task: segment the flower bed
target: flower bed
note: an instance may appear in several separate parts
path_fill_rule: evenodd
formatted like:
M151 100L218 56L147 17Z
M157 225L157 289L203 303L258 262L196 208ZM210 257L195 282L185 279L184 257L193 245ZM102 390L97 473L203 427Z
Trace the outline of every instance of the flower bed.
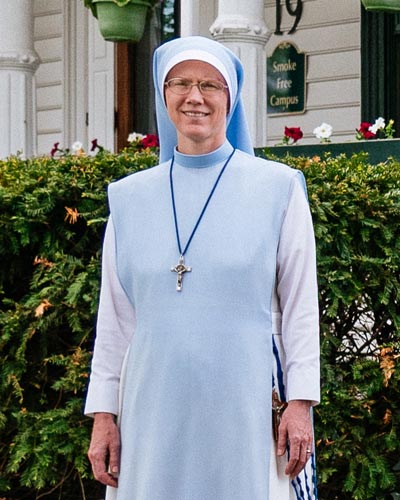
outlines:
M257 154L266 156L270 155L278 157L293 156L308 156L321 155L327 153L336 156L343 153L347 155L364 152L368 154L370 161L374 163L385 161L390 157L396 158L400 159L400 147L399 139L393 139L395 131L394 124L394 120L390 119L387 123L384 118L378 117L373 124L368 122L362 122L355 131L355 141L351 141L339 143L332 143L331 138L333 131L333 127L325 122L313 130L313 134L318 140L319 144L301 145L299 142L303 136L303 131L298 127L289 127L285 126L283 138L281 142L271 147L257 149ZM293 148L287 148L287 146L293 146Z
M299 157L303 156L308 157L318 156L323 157L326 153L334 157L343 154L350 156L353 154L366 153L370 162L373 164L386 161L391 157L400 161L400 139L381 139L372 141L352 141L340 143L332 143L328 142L309 145L304 145L298 144L290 146L276 146L265 148L256 148L257 155L269 157L270 156L277 157L282 159L288 156Z

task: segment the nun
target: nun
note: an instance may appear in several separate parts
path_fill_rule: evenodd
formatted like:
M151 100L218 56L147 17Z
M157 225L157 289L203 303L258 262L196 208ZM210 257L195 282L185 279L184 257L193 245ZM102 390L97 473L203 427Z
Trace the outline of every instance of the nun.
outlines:
M196 36L169 41L155 51L153 68L160 149L160 165L110 184L108 194L110 209L102 255L102 280L93 359L85 411L94 421L89 456L95 478L107 486L107 498L121 500L280 500L317 497L312 416L312 407L319 402L319 322L314 233L302 173L285 165L255 157L241 97L243 71L240 61L231 51L216 41ZM276 439L273 439L272 393L284 406Z

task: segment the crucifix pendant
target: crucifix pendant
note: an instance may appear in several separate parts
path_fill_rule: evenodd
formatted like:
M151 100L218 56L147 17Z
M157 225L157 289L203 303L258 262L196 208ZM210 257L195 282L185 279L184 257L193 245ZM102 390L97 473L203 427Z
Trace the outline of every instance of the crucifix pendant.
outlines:
M185 266L184 260L184 256L182 254L179 259L179 261L177 265L171 268L171 271L177 273L176 289L178 292L182 291L183 279L184 273L187 272L191 272L192 268L188 266Z

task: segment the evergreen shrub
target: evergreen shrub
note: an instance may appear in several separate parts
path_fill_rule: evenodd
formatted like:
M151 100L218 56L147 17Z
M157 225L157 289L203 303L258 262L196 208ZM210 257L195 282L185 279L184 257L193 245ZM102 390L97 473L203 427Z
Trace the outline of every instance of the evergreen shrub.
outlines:
M400 373L398 366L400 355L400 162L393 159L374 165L368 164L368 155L361 153L350 156L301 158L287 158L283 161L302 170L306 176L317 244L318 275L320 298L322 401L314 410L320 499L325 500L375 500L392 499L391 492L400 492Z
M23 160L16 156L0 163L0 385L0 496L10 500L46 498L98 500L103 497L102 489L92 479L86 455L89 442L91 421L82 415L84 395L87 383L99 289L99 254L107 213L106 186L113 180L157 163L157 156L151 148L132 153L128 149L117 156L101 149L94 157L67 154L59 158L45 157Z
M106 187L110 181L158 163L155 151L149 148L137 153L127 149L117 155L101 150L94 156L67 154L58 158L44 157L25 160L14 156L0 163L0 496L8 500L37 499L100 500L104 490L93 481L86 455L90 437L91 421L82 415L93 341L100 277L99 259L102 236L107 215ZM400 413L399 381L400 267L400 163L390 159L385 163L370 165L367 155L301 158L287 157L284 161L302 170L306 176L317 241L321 320L322 364L322 403L314 409L320 498L324 500L371 499L383 500L390 492L399 491Z

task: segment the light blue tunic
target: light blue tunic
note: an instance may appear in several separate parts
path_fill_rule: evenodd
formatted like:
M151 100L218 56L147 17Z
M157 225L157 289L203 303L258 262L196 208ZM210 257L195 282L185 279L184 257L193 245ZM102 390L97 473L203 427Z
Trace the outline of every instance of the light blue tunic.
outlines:
M280 231L293 183L300 173L283 165L263 161L236 150L225 171L185 256L186 264L193 269L184 276L182 292L176 292L176 274L170 270L179 260L169 186L169 161L149 170L132 175L111 185L109 191L110 206L115 230L118 277L136 313L137 324L130 348L121 414L121 469L117 500L268 500L271 415L271 302L276 273L276 261ZM226 142L219 150L204 156L190 157L177 153L173 173L177 214L182 245L184 247L218 174L232 147Z

